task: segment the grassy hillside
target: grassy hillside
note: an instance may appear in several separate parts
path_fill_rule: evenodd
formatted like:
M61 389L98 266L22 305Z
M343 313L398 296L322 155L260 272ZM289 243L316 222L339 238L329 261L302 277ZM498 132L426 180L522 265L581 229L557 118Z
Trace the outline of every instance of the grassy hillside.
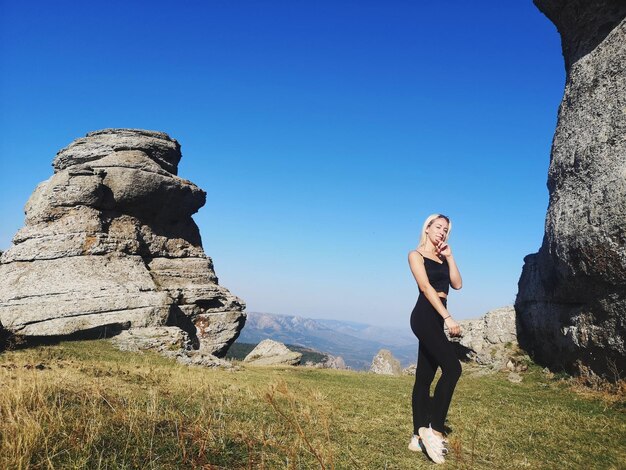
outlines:
M244 368L234 371L182 367L154 354L119 353L105 341L68 343L0 354L0 468L205 468L226 469L249 468L404 469L433 468L425 456L406 450L411 431L410 404L412 377L385 377L362 373L304 368ZM479 469L626 468L626 417L624 403L579 395L562 381L548 380L538 368L531 368L520 385L509 383L505 374L483 376L466 369L459 384L449 416L451 454L444 468Z

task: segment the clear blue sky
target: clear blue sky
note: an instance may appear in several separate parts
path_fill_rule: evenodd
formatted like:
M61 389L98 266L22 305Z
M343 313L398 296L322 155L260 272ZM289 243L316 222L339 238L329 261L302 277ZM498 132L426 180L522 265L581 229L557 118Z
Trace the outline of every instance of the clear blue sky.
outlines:
M205 251L212 257L221 283L248 302L248 310L406 326L418 290L407 266L407 252L416 245L423 219L432 212L448 213L454 224L450 242L464 278L464 289L451 295L449 309L457 318L469 318L514 301L524 256L540 248L548 199L546 183L550 146L564 83L564 69L557 30L528 0L512 2L318 1L110 1L0 1L0 249L5 249L23 222L23 205L37 184L52 175L51 162L58 150L90 131L114 126L165 131L181 142L183 157L178 172L208 192L207 203L194 217L201 230Z

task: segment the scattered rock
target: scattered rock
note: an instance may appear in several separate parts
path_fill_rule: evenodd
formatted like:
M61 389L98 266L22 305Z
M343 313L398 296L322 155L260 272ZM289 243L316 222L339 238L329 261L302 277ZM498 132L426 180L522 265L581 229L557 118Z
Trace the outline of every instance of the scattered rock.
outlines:
M521 383L523 379L523 377L519 374L515 372L510 372L507 377L508 380L513 383Z
M345 370L348 368L345 363L344 359L340 356L335 357L331 355L327 355L327 358L323 364L324 369L325 368L341 370Z
M415 376L417 364L411 364L402 370L402 375L404 375Z
M516 357L511 357L508 361L506 365L506 369L513 372L523 372L527 370L528 366L527 362L522 359L524 358Z
M319 369L324 368L324 363L318 362L314 362L309 360L304 363L305 368L306 367L319 368Z
M192 349L192 342L188 334L178 327L148 327L144 328L135 328L123 331L109 340L121 350L134 352L150 350L169 358L174 359L181 364L208 367L219 367L229 369L233 367L231 363L204 351Z
M228 361L217 357L211 354L192 350L180 350L174 353L169 357L174 357L180 363L185 365L198 366L210 368L219 367L225 369L233 369L233 365Z
M342 370L348 369L341 355L336 357L326 353L324 360L320 362L307 361L304 365L307 367L322 368Z
M556 26L560 34L567 76L564 95L558 111L558 122L552 145L548 175L549 203L542 246L537 253L525 257L515 305L518 317L520 346L530 353L535 361L553 368L564 368L572 373L578 372L578 362L610 380L626 375L626 190L626 75L626 2L607 0L589 2L582 0L535 0L535 4Z
M402 371L400 363L392 354L389 350L381 349L374 357L369 371L377 374L388 375L401 375Z
M291 351L282 343L270 339L266 339L261 342L244 358L244 362L250 365L257 365L261 366L272 365L299 365L303 354Z
M151 340L142 333L128 336L128 347L158 346L159 341L187 342L204 353L223 355L238 335L245 322L244 303L219 284L211 260L203 252L199 231L191 216L205 204L206 193L189 181L176 176L181 153L179 143L162 132L127 129L107 129L87 134L59 152L53 162L54 175L39 185L27 202L25 226L15 235L12 246L0 257L0 322L9 332L26 337L79 335L96 332L106 333L123 329L176 326L189 336L183 341L177 333L170 338L159 333Z

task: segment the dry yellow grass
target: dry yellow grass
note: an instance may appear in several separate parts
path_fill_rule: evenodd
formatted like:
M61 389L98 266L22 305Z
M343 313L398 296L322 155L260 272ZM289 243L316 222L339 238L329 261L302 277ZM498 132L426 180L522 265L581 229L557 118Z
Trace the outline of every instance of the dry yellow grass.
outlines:
M133 354L116 351L105 341L62 344L4 353L0 356L0 468L174 469L179 468L236 469L242 468L407 469L432 467L425 456L406 449L411 432L410 403L412 377L384 377L361 373L311 369L245 369L230 371L183 367L152 354ZM522 384L509 384L504 373L491 376L463 375L449 415L451 451L446 468L626 468L626 422L623 402L581 397L560 381L547 380L538 368L531 368Z

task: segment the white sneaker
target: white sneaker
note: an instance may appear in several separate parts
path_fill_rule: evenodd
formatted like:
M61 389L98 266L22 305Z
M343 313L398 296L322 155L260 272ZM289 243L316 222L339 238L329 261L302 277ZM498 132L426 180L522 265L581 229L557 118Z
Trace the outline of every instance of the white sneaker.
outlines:
M408 446L408 449L415 452L419 452L423 450L420 444L420 440L419 436L415 435L413 435L410 442Z
M434 434L431 428L423 427L419 429L419 435L428 455L435 463L440 464L445 463L443 452L444 447L443 444L442 439Z

